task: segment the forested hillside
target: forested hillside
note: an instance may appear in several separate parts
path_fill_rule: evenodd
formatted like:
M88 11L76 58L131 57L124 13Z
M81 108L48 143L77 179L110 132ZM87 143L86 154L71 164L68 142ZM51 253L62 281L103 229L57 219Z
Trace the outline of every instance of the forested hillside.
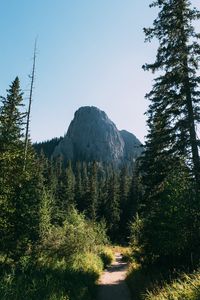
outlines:
M55 148L59 143L62 139L61 137L59 138L53 138L53 139L42 142L38 142L33 144L33 146L38 155L42 153L49 159L51 158L55 149Z

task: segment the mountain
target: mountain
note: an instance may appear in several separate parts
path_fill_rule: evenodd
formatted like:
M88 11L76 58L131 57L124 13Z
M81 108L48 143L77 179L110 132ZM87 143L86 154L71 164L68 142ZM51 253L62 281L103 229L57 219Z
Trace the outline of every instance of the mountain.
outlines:
M123 139L125 144L124 151L124 159L125 161L129 161L133 160L135 161L141 154L143 150L143 148L141 142L137 139L135 135L125 130L121 130L120 133Z
M116 126L108 117L106 113L95 107L84 106L80 108L76 111L73 119L68 129L67 133L54 149L53 156L56 157L62 155L65 160L78 161L95 161L107 163L111 163L117 166L134 162L136 158L140 156L142 152L142 146L140 141L132 134L124 130L119 131Z

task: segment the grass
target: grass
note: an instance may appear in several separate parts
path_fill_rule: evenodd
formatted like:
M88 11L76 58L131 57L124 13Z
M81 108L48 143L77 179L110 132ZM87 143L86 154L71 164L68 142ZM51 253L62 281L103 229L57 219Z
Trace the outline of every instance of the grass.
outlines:
M81 257L74 257L73 263L69 264L65 262L65 260L52 259L45 257L41 257L37 264L33 267L18 273L11 270L3 274L2 275L0 281L0 299L3 300L58 300L90 300L94 299L95 291L95 283L103 269L103 263L98 255L88 253Z
M170 284L166 284L163 288L154 290L153 292L147 292L146 296L145 297L146 300L200 300L200 271L190 275L184 274L183 274L180 279L175 280L171 283Z
M184 273L180 275L176 274L176 279L172 279L175 275L168 272L157 267L153 266L147 268L143 268L137 263L134 262L130 265L127 277L127 283L130 289L132 296L134 300L200 300L200 271L193 274L189 274Z
M135 300L141 300L145 299L143 296L146 292L148 289L152 289L156 286L157 286L158 282L161 282L162 278L162 274L156 269L155 268L151 269L143 268L138 264L136 262L132 262L129 267L129 268L126 280L132 295Z
M103 247L103 248L100 253L100 257L103 262L104 268L108 267L107 266L111 265L114 260L115 259L113 250L109 247Z
M49 253L41 252L35 264L30 265L29 259L24 258L24 270L19 272L18 272L13 268L11 263L6 266L5 265L2 258L0 272L0 299L3 300L79 300L92 300L95 298L96 290L96 284L105 266L111 264L114 258L113 252L110 248L105 246L98 252L94 253L88 252L80 254L75 254L71 256L70 260L55 255L49 255Z

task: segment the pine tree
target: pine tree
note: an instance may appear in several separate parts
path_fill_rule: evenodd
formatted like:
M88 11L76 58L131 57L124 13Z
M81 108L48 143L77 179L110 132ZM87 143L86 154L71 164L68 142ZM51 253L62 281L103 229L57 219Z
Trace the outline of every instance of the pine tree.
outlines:
M88 206L88 202L87 202L89 197L90 189L89 181L88 170L88 165L84 162L83 161L82 170L82 184L83 188L82 193L82 198L81 209L84 211L86 211Z
M95 220L97 216L98 202L98 196L97 173L97 163L95 162L94 161L90 167L89 186L89 192L87 198L87 208L86 210L88 217L92 219L93 220Z
M74 196L75 180L74 174L73 172L71 163L69 160L66 170L66 195L65 193L66 199L66 205L69 206L74 205L74 200L75 194Z
M119 188L119 179L116 170L112 169L111 174L109 171L108 177L106 180L106 190L104 203L105 207L104 209L105 215L104 215L107 225L108 230L108 234L112 241L118 242L119 240L119 233L120 213L120 209Z
M191 3L187 0L178 0L168 1L154 1L151 7L159 7L160 11L158 17L153 23L153 27L145 30L146 40L151 41L155 36L159 41L159 45L156 60L153 64L145 64L144 70L160 71L160 76L155 79L155 83L152 90L147 96L151 102L148 113L151 130L151 135L156 125L159 136L156 141L157 144L162 143L158 151L180 156L189 161L192 166L192 172L196 181L197 189L200 189L200 161L199 157L197 136L195 130L195 125L200 121L199 100L200 93L199 88L200 79L197 75L200 57L200 47L198 43L199 35L195 33L192 22L200 17L199 12L195 9L191 9Z
M0 170L1 174L0 177L2 181L0 185L1 187L5 186L10 182L14 181L20 176L21 170L21 164L18 168L17 162L20 162L21 160L23 144L22 138L23 138L24 121L25 115L21 111L23 106L22 101L22 94L20 90L20 85L18 77L16 77L9 89L5 98L1 96L2 104L0 111L0 166Z
M78 210L81 212L84 210L83 199L83 186L82 173L82 169L80 161L79 163L78 161L76 165L75 180L75 202Z
M7 97L2 99L2 105L0 115L0 185L1 189L0 194L0 225L1 253L13 259L18 262L21 256L32 249L39 237L39 214L38 214L40 198L40 186L36 163L30 142L27 148L27 169L23 173L24 158L23 154L24 150L24 121L25 115L22 111L22 94L20 90L20 86L18 76L12 84L7 92Z
M130 216L129 196L130 186L130 176L129 176L127 167L123 167L120 174L119 184L119 188L120 208L120 228L121 238L122 242L123 240L125 241L127 237L127 231L128 223Z
M71 162L68 162L67 168L65 168L61 158L59 158L57 162L56 171L58 182L56 188L55 196L56 202L56 210L55 221L59 223L59 224L63 222L66 218L66 214L70 206L75 204L75 196L74 192L75 184L75 177L72 169Z
M138 212L139 204L143 194L142 186L140 180L139 172L137 164L136 165L134 169L133 168L132 175L130 181L130 186L128 198L129 215L129 219L132 221L136 216Z
M200 57L200 47L198 43L199 35L195 33L192 22L200 17L199 12L195 9L191 9L191 3L187 0L157 0L149 7L158 7L160 11L151 28L145 29L146 40L150 41L155 37L159 40L159 45L155 62L144 66L144 70L158 71L159 75L155 80L152 90L147 96L151 103L147 112L149 129L144 154L141 160L140 170L144 187L144 196L140 206L140 214L143 219L143 225L140 242L148 262L168 257L172 261L178 261L176 257L182 257L192 251L192 243L197 249L196 234L198 237L198 222L191 223L191 214L197 220L198 195L200 186L200 165L197 136L194 128L200 120L199 101L199 86L200 80L197 74ZM183 231L182 235L175 234L180 224ZM196 200L191 186L195 181ZM191 235L187 234L190 227Z
M22 164L23 150L23 144L22 140L23 136L23 128L25 115L21 113L22 103L22 94L20 90L20 85L18 77L17 77L10 86L6 97L1 97L2 103L0 111L0 196L1 200L0 202L1 206L0 225L1 247L1 251L7 251L9 247L9 243L12 241L13 235L12 220L16 210L15 203L13 203L13 197L14 197L16 188L18 188L21 183Z

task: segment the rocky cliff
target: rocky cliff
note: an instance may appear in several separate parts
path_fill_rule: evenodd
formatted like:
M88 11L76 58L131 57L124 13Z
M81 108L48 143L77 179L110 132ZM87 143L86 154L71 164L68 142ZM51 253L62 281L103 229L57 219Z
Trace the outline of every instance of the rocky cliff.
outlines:
M132 134L124 130L123 131L119 131L114 123L107 117L106 113L95 107L86 106L81 108L75 112L74 118L69 127L67 133L54 150L54 157L61 155L67 160L78 161L91 161L95 160L100 162L111 163L115 165L120 165L124 163L132 163L137 157L141 155L142 149L140 141Z

